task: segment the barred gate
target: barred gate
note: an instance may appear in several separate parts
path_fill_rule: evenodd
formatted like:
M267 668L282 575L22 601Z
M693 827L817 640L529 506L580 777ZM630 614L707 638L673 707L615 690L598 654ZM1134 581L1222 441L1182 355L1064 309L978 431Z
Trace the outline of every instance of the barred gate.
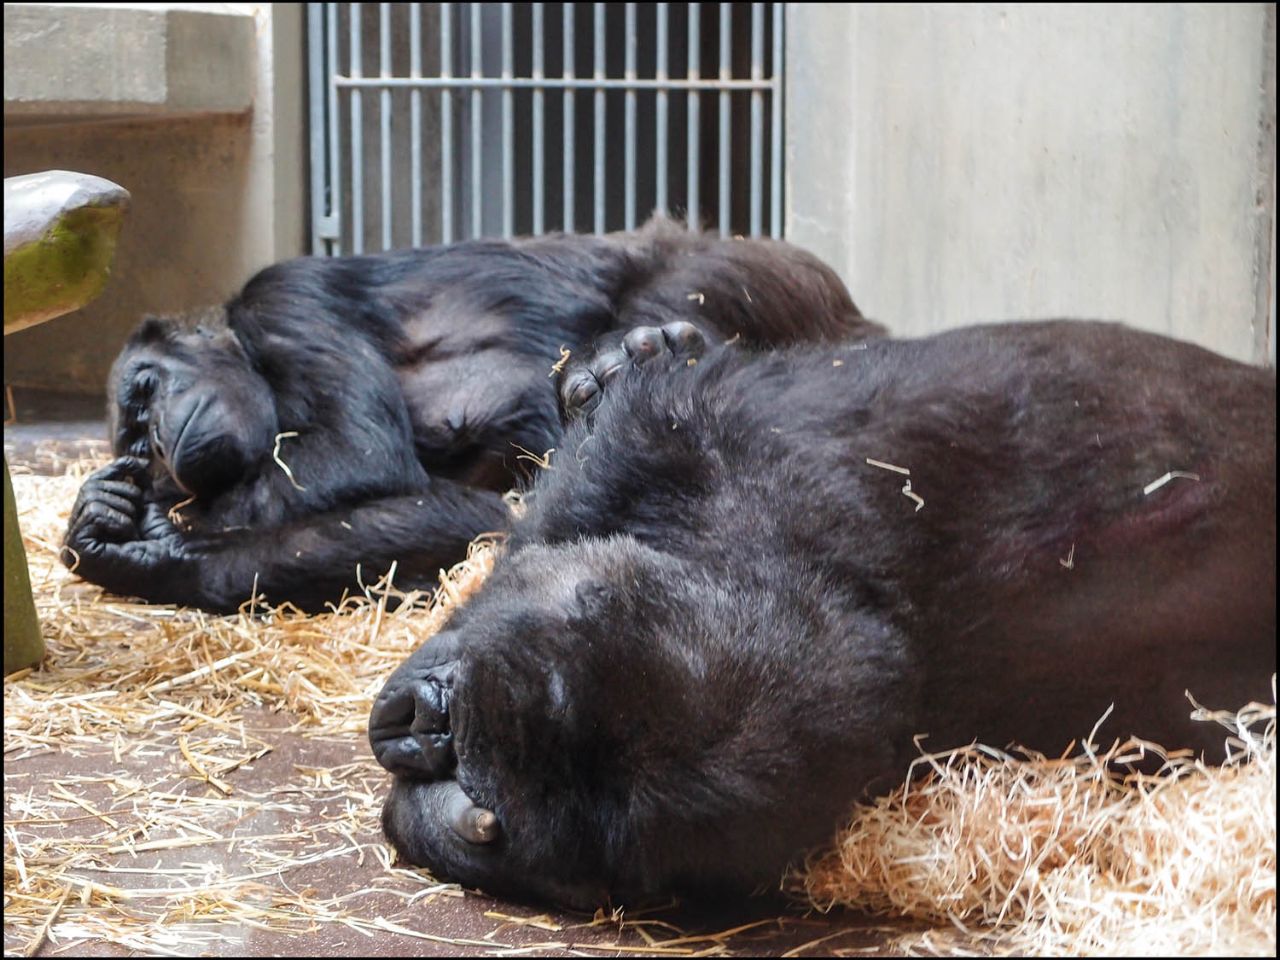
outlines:
M631 229L656 209L725 235L782 235L782 108L784 3L310 3L308 10L312 246L316 254L356 253L484 236Z

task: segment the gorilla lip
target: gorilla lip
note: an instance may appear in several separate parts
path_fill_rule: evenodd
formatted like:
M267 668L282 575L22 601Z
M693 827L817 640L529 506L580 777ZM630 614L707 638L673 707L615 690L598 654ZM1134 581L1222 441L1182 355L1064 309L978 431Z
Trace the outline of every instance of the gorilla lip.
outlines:
M183 482L177 470L176 465L158 441L160 431L156 430L156 442L153 442L153 448L169 474L177 486L186 494L194 496L194 491L190 490ZM191 425L204 410L210 400L206 397L198 401L179 429L170 452L175 454L182 449L182 442L186 432Z

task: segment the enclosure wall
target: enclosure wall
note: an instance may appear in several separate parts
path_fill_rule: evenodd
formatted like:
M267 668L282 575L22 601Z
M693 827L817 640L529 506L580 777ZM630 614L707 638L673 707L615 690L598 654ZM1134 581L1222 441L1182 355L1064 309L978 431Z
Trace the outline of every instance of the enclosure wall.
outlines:
M1275 23L1271 4L948 5L796 4L787 7L786 235L834 264L864 310L903 334L920 334L977 320L1061 316L1119 319L1209 346L1241 360L1274 360L1272 325L1275 147Z
M4 176L61 168L102 176L129 189L133 200L122 230L113 274L103 295L85 309L5 338L5 382L101 395L112 358L142 314L178 311L225 300L259 267L304 251L306 190L302 8L295 4L135 4L90 6L7 4L5 11L5 97Z

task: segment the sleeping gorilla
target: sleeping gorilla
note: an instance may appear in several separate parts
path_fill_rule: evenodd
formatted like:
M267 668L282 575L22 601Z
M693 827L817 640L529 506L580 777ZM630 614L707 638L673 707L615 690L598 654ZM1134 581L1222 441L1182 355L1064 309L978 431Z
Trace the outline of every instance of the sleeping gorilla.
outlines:
M809 846L828 840L856 797L899 783L922 733L930 749L1014 740L1056 755L1115 703L1103 737L1130 735L1220 752L1221 732L1189 721L1185 690L1224 708L1270 697L1275 661L1276 376L1175 341L1099 322L980 326L923 339L793 349L751 358L723 345L701 359L667 352L613 380L599 409L567 432L556 468L539 476L533 501L485 588L391 676L370 714L371 747L396 779L384 809L384 830L403 858L466 884L588 908L661 893L743 891L779 880L786 864Z
M601 237L552 236L511 242L483 241L364 257L296 259L264 269L226 306L186 316L145 320L122 351L111 374L108 404L115 461L88 479L72 511L63 557L82 576L115 592L220 611L234 610L256 590L270 600L315 610L357 585L358 570L371 581L396 562L398 587L432 584L439 570L461 559L472 538L510 523L502 492L512 488L521 451L538 456L558 444L560 425L553 368L564 346L580 357L602 336L653 323L675 341L732 338L761 346L872 335L880 329L862 318L838 278L814 257L781 242L717 240L656 219L639 232ZM563 388L587 405L617 368L603 353L591 367L577 363L562 373Z

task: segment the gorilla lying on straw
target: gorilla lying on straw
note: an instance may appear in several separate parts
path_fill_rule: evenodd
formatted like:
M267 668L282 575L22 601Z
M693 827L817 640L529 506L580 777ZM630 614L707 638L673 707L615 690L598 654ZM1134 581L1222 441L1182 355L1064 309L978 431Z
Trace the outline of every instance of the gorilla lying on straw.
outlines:
M1014 741L1057 754L1115 704L1099 738L1130 735L1220 752L1208 724L1192 724L1184 690L1213 705L1267 699L1275 666L1276 375L1167 339L1103 323L1055 322L976 327L918 340L884 340L753 355L733 347L676 349L650 329L626 338L632 358L608 383L603 402L572 426L496 570L479 595L393 674L372 710L370 743L396 780L384 811L385 831L404 859L486 890L588 907L657 893L744 890L774 882L801 850L828 839L856 797L899 783L922 733L926 749Z
M597 342L658 318L712 336L764 347L872 336L881 329L862 317L838 277L817 259L790 244L759 239L738 241L691 233L658 216L640 231L597 237L554 235L508 241L481 240L359 257L293 259L263 270L223 307L142 322L113 365L108 404L115 461L88 478L72 511L62 558L84 578L120 594L232 612L254 594L316 611L395 566L400 588L433 586L439 570L462 560L469 542L483 532L506 529L511 514L501 495L515 483L521 458L533 461L558 444L561 426L552 371ZM594 379L579 369L564 372L583 401L598 392Z

